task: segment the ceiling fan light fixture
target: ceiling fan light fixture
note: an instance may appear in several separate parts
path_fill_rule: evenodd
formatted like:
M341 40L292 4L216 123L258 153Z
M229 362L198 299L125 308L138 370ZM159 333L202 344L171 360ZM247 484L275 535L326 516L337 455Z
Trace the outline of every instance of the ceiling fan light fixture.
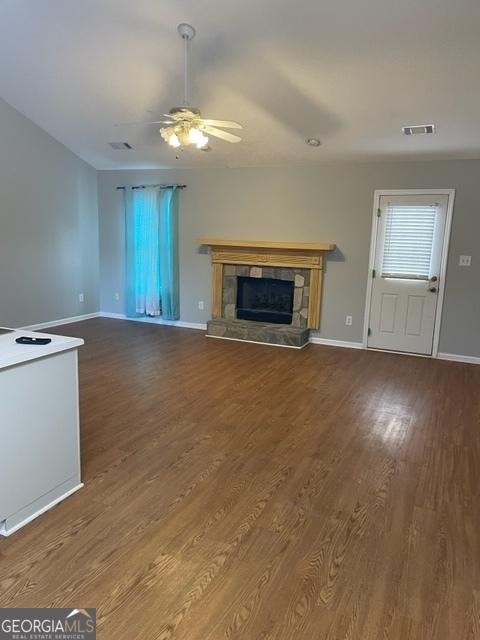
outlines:
M170 137L168 141L169 145L175 148L177 148L182 145L181 144L176 134L174 132Z
M190 143L189 128L184 126L179 129L176 133L179 141L182 146L188 146Z
M161 128L160 131L162 138L171 146L175 148L182 146L196 145L197 149L201 149L208 145L209 138L203 134L201 130L193 126L189 126L188 124L184 124L179 127L169 127Z
M173 128L171 127L163 127L159 129L162 139L169 143L169 139L173 133Z
M208 137L203 134L201 130L200 130L195 127L191 127L189 133L189 140L190 144L195 144L199 150L200 149L208 144Z
M171 126L166 128L162 128L159 130L163 139L171 146L175 148L179 147L181 143L175 131Z

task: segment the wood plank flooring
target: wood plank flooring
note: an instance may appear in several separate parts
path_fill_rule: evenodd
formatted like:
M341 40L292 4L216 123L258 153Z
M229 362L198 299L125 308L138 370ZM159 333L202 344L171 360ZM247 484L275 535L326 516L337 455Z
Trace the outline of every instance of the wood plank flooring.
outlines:
M314 346L299 351L207 339L198 331L107 319L97 319L57 328L56 333L85 337L80 357L83 477L85 488L8 539L0 539L0 606L97 607L99 640L479 640L480 631L480 367L398 355Z

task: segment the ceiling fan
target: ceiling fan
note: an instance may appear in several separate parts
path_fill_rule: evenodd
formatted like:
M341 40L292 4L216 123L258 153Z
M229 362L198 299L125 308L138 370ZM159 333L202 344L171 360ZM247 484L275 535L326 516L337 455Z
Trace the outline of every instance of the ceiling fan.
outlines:
M188 64L189 42L194 38L196 31L191 25L183 23L178 25L177 30L184 43L184 105L171 108L168 114L163 114L166 119L151 122L121 123L125 125L136 125L140 124L147 125L159 124L166 125L158 129L162 137L171 147L180 147L194 145L199 149L206 149L209 141L207 134L235 144L241 141L240 137L221 129L242 129L242 125L235 121L219 120L203 118L199 109L189 105L188 94Z

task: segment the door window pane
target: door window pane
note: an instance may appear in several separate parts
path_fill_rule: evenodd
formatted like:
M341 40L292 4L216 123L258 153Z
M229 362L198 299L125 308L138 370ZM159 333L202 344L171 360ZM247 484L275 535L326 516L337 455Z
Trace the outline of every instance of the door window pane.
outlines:
M390 204L387 208L386 215L384 247L382 270L382 277L429 279L435 230L437 206L407 206Z

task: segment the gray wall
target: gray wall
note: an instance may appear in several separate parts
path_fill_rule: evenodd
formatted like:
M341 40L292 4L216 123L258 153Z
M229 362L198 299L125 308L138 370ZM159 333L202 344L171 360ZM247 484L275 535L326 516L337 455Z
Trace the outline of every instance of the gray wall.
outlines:
M320 336L332 339L361 342L362 334L374 189L411 188L456 188L456 195L440 344L441 352L480 356L480 160L322 165L315 167L122 171L98 171L98 200L96 171L0 99L0 326L25 326L98 311L99 307L99 226L100 234L101 310L124 314L124 221L122 192L115 189L116 185L163 182L184 182L189 186L181 194L180 248L181 258L181 320L188 322L205 322L210 316L210 257L196 246L196 239L203 236L253 239L337 242L338 250L327 258ZM459 254L473 255L471 268L458 266ZM351 328L345 325L346 314L354 316ZM205 311L198 310L198 300L205 300ZM78 302L79 292L85 295L85 303Z
M124 314L124 221L122 192L115 189L116 185L164 182L182 182L189 186L180 194L181 320L188 322L206 322L210 317L211 287L211 269L209 256L199 251L195 241L202 236L264 240L331 241L337 243L339 249L328 257L325 274L320 336L327 338L350 341L361 341L362 337L374 189L457 188L440 344L440 351L480 357L480 161L436 161L438 162L380 163L341 165L320 165L315 167L122 171L99 171L100 268L101 272L101 310ZM458 254L472 255L472 266L464 269L458 266ZM353 325L347 328L345 321L346 314L353 315ZM205 311L198 311L198 300L206 301ZM118 291L120 302L114 299Z
M97 311L99 306L98 211L96 171L35 125L0 99L0 326L24 326ZM84 293L85 303L79 303L78 293Z

